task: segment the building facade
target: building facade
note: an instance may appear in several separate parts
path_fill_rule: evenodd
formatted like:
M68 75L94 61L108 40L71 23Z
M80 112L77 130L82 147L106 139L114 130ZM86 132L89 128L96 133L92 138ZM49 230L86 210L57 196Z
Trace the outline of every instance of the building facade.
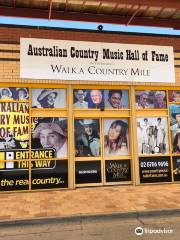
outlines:
M0 88L0 191L16 191L46 189L72 189L77 187L128 184L177 183L180 179L180 119L180 38L175 36L88 31L13 26L7 25L1 25L0 32L0 75L1 79ZM90 64L88 75L84 70L87 59ZM50 64L53 75L49 75L46 64ZM131 68L131 78L127 73ZM152 65L148 64L151 59ZM102 54L100 62L100 51ZM66 62L71 66L68 68Z

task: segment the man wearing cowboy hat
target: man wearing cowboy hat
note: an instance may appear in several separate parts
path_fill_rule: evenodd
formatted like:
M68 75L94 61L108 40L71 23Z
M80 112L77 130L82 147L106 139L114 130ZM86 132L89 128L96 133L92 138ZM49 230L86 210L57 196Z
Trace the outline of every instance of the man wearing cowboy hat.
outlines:
M58 93L58 89L43 89L37 98L37 101L40 103L33 107L40 108L54 108L55 101L57 97Z
M1 87L0 92L1 99L5 99L9 100L12 99L12 93L9 88L2 88Z
M139 98L136 104L136 108L138 109L142 109L151 108L151 106L148 101L149 99L149 92L147 91L140 91L140 93L141 94L137 94L138 90L136 93L137 97L139 95Z
M59 125L58 123L54 123L50 122L48 123L42 123L38 124L33 133L33 139L39 139L41 144L43 148L54 148L56 151L56 157L67 157L67 137L65 133Z
M180 132L180 106L179 104L178 107L177 105L174 111L173 111L171 115L173 119L174 118L175 119L177 123L171 126L171 129L172 131L177 130L179 129Z
M156 91L154 95L155 99L154 100L154 108L164 108L168 107L166 106L165 91Z
M75 144L76 146L76 156L82 156L80 157L91 156L99 156L100 154L100 140L98 135L94 128L95 124L97 124L98 123L94 120L90 119L82 119L84 120L79 120L79 124L84 127L84 132L78 137Z
M77 90L79 91L75 91L74 94L78 101L74 104L74 108L87 109L88 107L88 102L84 101L85 97L86 99L87 92L82 90Z

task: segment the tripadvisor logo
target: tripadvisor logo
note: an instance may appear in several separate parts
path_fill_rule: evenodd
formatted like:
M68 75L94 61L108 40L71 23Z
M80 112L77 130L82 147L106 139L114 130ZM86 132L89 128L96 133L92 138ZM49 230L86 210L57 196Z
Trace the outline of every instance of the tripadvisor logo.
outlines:
M139 227L136 227L135 230L135 234L139 236L143 234L143 228Z

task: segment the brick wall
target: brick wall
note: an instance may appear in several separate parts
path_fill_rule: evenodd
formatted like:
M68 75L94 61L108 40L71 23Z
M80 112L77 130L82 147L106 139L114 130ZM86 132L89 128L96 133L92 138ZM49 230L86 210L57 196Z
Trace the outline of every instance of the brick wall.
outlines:
M55 29L31 27L24 27L5 25L0 25L0 76L1 82L8 83L6 82L19 83L67 83L67 81L53 80L33 80L21 79L19 78L20 62L20 55L19 46L21 37L32 38L41 38L50 39L69 40L92 41L105 42L120 43L143 44L150 45L173 46L175 55L175 60L176 86L180 84L180 37L166 36L160 36L140 34L118 33L109 33L93 31L88 31ZM104 84L108 85L120 84L120 82L108 82L102 82L102 86ZM71 83L84 84L84 83L77 81L71 81ZM91 82L86 81L86 84L93 84ZM144 85L152 85L149 83L144 83ZM127 82L122 83L121 81L121 85L123 84L127 85ZM173 84L166 84L167 86L171 86ZM139 85L137 82L132 85ZM156 83L155 85L160 85L162 84ZM97 82L93 82L94 85ZM133 84L129 83L128 85Z

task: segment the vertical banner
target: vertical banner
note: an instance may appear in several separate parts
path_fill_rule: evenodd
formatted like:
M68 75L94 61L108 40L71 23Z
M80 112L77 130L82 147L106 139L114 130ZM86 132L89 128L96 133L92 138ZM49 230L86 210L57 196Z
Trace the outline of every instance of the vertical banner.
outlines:
M29 145L29 104L27 103L13 102L0 102L0 113L1 111L0 120L0 149L28 149Z
M10 102L0 102L0 157L0 191L23 190L29 190L29 174L28 170L29 162L27 161L29 157L29 151L28 153L29 145L29 104L23 101L26 101L27 93L24 89L16 89L15 93L14 89L1 89L1 100L7 100ZM17 95L19 102L12 102L12 100L16 99ZM23 166L21 159L25 160ZM14 94L18 92L18 95ZM13 160L19 160L17 161L11 161Z

